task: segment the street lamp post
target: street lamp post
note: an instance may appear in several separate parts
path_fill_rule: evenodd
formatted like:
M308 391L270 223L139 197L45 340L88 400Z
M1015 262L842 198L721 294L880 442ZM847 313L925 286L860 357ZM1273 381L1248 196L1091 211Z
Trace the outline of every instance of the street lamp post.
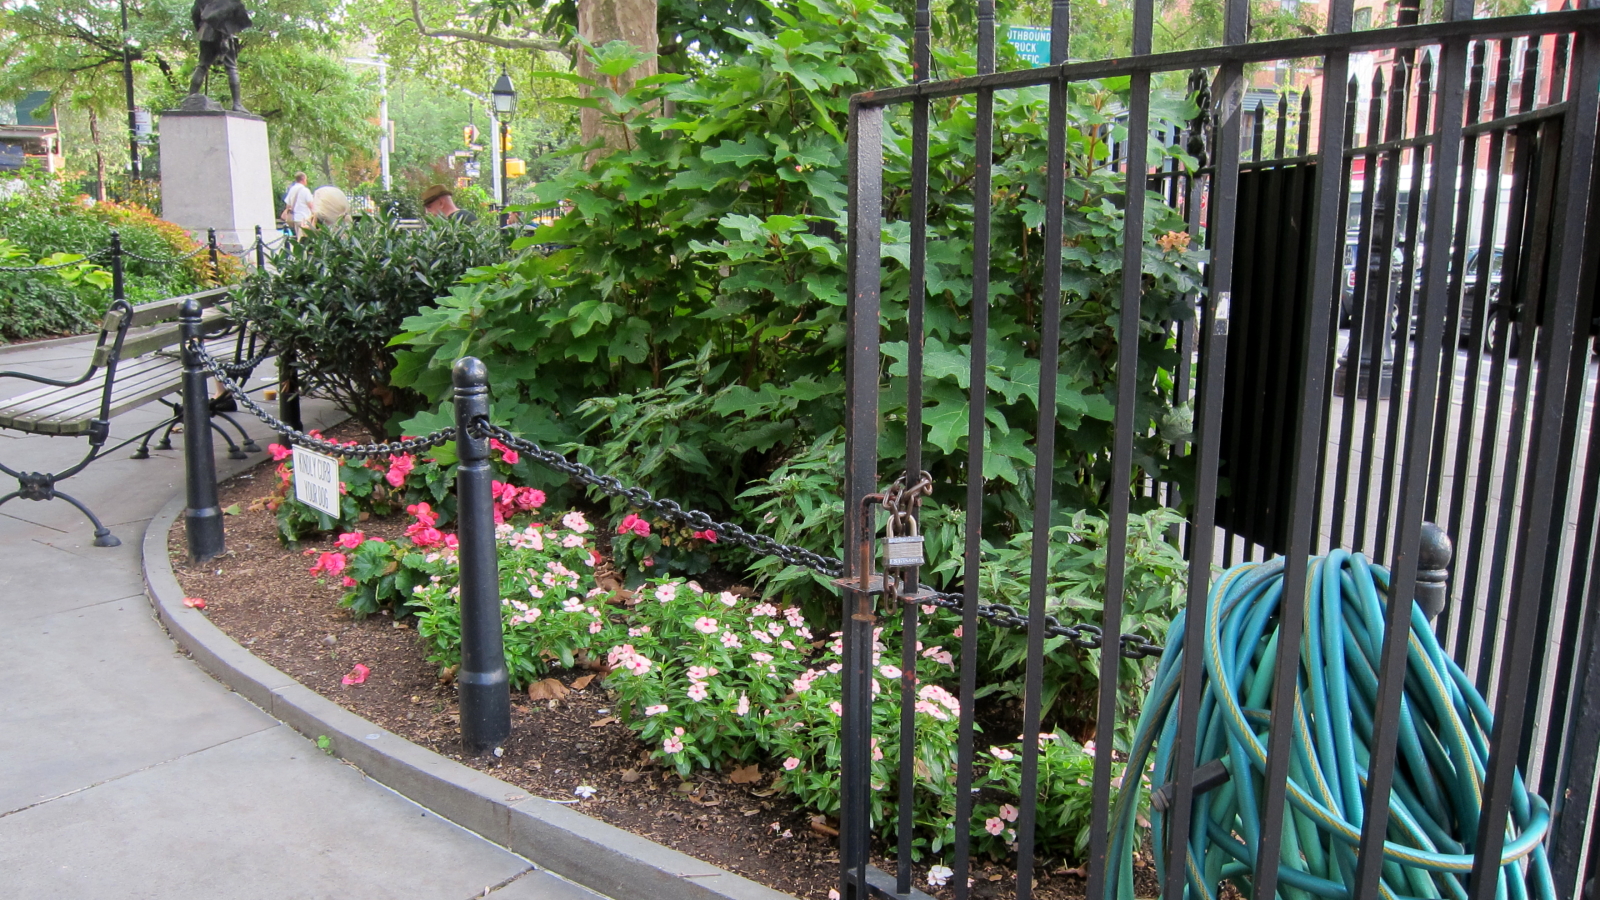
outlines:
M137 113L135 105L134 86L131 51L128 32L128 14L126 0L120 1L123 74L128 118L130 161L130 173L133 180L140 180L142 176L139 149Z
M500 225L505 228L509 219L506 209L508 203L509 189L507 170L507 140L509 132L509 121L516 111L517 95L509 77L504 68L491 91L494 107L499 124L500 156Z

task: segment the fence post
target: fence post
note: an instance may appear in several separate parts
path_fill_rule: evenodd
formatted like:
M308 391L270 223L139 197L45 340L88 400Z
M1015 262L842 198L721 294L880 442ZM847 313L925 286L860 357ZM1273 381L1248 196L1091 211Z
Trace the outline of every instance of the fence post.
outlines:
M182 408L183 413L187 507L184 516L189 555L192 562L202 562L219 556L225 551L222 513L218 502L208 394L208 371L201 362L193 347L201 340L201 306L195 299L184 301L180 316L184 367Z
M221 282L217 241L215 228L208 228L208 242L212 287L220 286Z
M255 236L255 242L256 262L258 271L264 270L265 262L265 251L266 249L263 238L263 232L261 226L257 225L254 230Z
M125 300L125 275L124 256L119 231L113 230L110 235L110 249L112 276L112 303Z
M464 751L475 756L501 745L510 734L510 701L508 675L504 655L495 525L493 517L492 472L487 441L470 433L471 423L488 415L488 376L486 366L477 358L465 357L454 365L453 376L458 458L457 480L462 660L456 679L459 691L461 732Z
M1415 601L1429 621L1434 620L1443 609L1448 599L1448 569L1453 556L1453 545L1447 533L1435 523L1424 521L1422 525L1418 558L1418 570L1414 592Z

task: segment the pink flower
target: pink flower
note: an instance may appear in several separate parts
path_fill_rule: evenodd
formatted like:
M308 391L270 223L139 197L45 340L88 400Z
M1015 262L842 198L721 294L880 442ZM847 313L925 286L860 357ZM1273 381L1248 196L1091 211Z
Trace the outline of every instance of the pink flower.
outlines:
M712 634L718 632L718 624L717 620L707 617L699 617L694 624L695 629L705 634Z
M957 638L961 638L963 636L962 633L963 626L957 626L953 632L953 636Z
M454 550L459 548L459 540L457 534L444 534L444 546L449 549Z
M1015 758L1015 754L1008 749L996 746L991 746L990 753L997 759L1004 761L1008 761Z
M397 456L391 456L388 470L384 478L393 488L401 488L404 484L407 476L414 469L415 463L414 459L409 453Z
M336 542L336 546L344 550L349 550L354 549L366 540L362 532L357 531L340 534Z
M884 755L879 745L878 739L874 737L871 742L872 758L875 761L880 761L884 759Z
M798 607L789 607L784 610L783 615L787 622L792 626L798 628L804 624L804 618L803 614Z
M842 716L842 703L836 700L834 701L830 701L829 706L830 709L835 715Z
M578 547L583 545L585 539L579 534L567 534L562 540L562 547L567 549Z
M273 461L277 462L281 462L292 456L292 451L290 447L278 444L271 444L268 449Z
M742 648L742 643L739 637L733 631L724 631L720 638L722 645L731 649Z
M1005 829L1004 822L998 817L991 817L985 821L985 829L989 834L997 836L1001 834Z
M436 525L438 520L438 514L432 511L430 504L423 502L406 507L406 512L416 518L418 523L430 526Z
M703 531L697 531L691 532L691 538L704 540L712 543L716 543L718 539L715 530L707 529Z
M647 536L652 532L648 522L634 514L628 514L617 527L617 534L627 534L632 533L641 536Z
M750 706L748 698L745 694L741 694L736 709L736 714L742 717L748 713Z
M347 558L340 552L326 552L320 554L316 563L308 570L312 576L325 575L331 577L339 576L347 564Z
M562 519L563 526L575 532L582 533L589 531L591 527L584 516L579 512L574 511L566 514Z
M669 737L663 741L662 748L665 753L670 754L676 754L683 750L683 742L677 737Z
M417 546L421 548L430 548L444 543L444 534L431 525L420 520L407 528L405 533L413 542Z
M517 495L515 503L520 509L525 511L541 507L546 501L546 496L543 491L532 488L523 488Z
M902 674L900 669L895 666L886 664L879 667L879 671L885 678L892 679L898 679Z
M597 634L603 630L604 624L602 621L598 620L591 622L588 629L590 634Z
M1091 740L1086 742L1082 745L1083 752L1087 755L1093 757L1096 752L1096 748L1095 741Z
M931 616L937 611L937 607L925 604L921 606L922 615Z
M770 654L760 651L752 653L752 659L759 663L766 663L771 661L775 658Z
M708 690L705 684L701 682L693 682L686 693L689 699L695 702L701 702L707 698Z
M1018 808L1010 804L1004 804L999 808L998 813L999 817L1007 822L1016 822L1019 814Z
M348 576L343 576L341 583L344 588L352 588L357 586L358 582L354 579Z
M714 674L716 670L698 665L689 667L686 674L691 681L702 681Z
M668 706L664 704L659 704L646 707L643 713L647 716L652 716L663 713L668 712Z
M489 442L491 448L500 451L502 455L502 461L509 465L516 465L520 458L520 454L516 451L506 446L496 439L491 438Z
M792 771L800 766L801 760L796 757L789 757L782 764L783 768L788 771Z
M731 592L720 592L718 599L722 604L730 608L736 606L738 602L739 597Z
M654 567L654 562L653 557L646 557L640 560L640 564L645 567Z
M370 671L369 667L363 664L357 663L348 674L341 679L341 683L346 686L358 685L364 683Z
M678 586L676 583L661 584L655 591L654 595L660 603L667 603L672 601L676 597Z

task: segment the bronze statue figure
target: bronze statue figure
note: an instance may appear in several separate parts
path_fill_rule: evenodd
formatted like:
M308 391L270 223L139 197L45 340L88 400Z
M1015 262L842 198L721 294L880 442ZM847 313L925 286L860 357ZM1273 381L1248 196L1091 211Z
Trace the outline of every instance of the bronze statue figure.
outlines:
M204 96L203 89L211 68L217 64L225 68L229 82L233 111L245 112L240 100L240 87L237 66L239 47L238 33L251 26L249 14L240 0L195 0L191 13L191 18L198 35L200 46L200 58L191 79L189 100L184 103L185 110L194 107L204 109L221 107Z

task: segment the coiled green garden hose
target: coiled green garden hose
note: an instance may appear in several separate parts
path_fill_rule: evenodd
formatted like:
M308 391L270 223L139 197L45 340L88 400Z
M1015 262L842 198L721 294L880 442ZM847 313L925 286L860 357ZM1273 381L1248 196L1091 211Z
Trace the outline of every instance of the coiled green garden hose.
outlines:
M1363 791L1376 702L1389 572L1357 554L1338 551L1310 561L1281 861L1280 892L1287 900L1348 900L1363 817ZM1206 607L1203 690L1195 764L1221 760L1228 777L1218 788L1195 796L1187 871L1190 900L1216 900L1220 883L1230 878L1247 894L1258 842L1272 692L1284 567L1282 560L1233 566L1214 583ZM1413 605L1400 731L1381 886L1382 897L1464 899L1481 809L1492 712L1460 668L1441 650L1423 613ZM1183 663L1183 616L1175 620L1136 731L1126 772L1142 772L1153 753L1152 785L1164 785L1175 779L1179 683ZM1510 900L1546 900L1555 894L1542 844L1550 819L1547 803L1527 791L1517 775L1497 897ZM1132 900L1137 790L1123 790L1115 806L1106 900ZM1157 868L1163 879L1168 822L1163 810L1151 809L1150 824Z

